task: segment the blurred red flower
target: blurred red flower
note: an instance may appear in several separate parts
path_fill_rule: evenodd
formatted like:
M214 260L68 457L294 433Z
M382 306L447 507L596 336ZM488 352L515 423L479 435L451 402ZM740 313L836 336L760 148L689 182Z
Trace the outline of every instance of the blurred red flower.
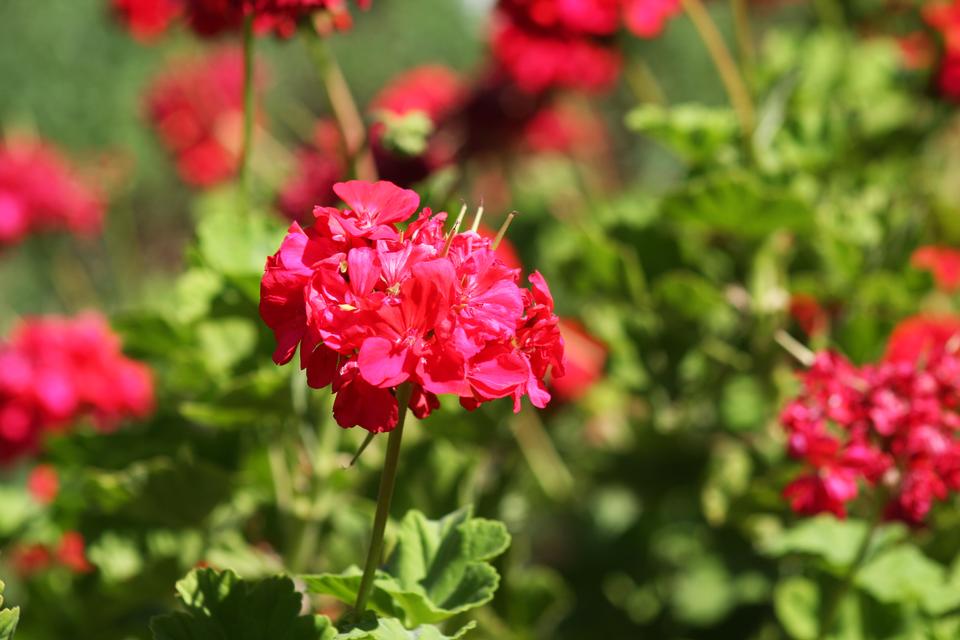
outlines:
M960 250L942 246L927 245L917 249L911 256L911 265L915 268L930 271L938 288L950 294L960 288Z
M911 363L921 360L940 357L947 350L951 342L960 340L960 317L948 315L918 315L903 320L894 329L888 341L884 360L894 362L906 362ZM954 347L951 351L957 351Z
M114 11L123 24L129 29L134 38L142 42L149 42L154 40L164 33L175 19L181 14L183 7L180 0L113 0L113 7Z
M27 234L64 229L74 233L87 234L98 232L102 225L104 206L97 191L80 180L57 151L46 143L23 139L15 139L4 144L0 143L0 247L18 242Z
M576 401L582 397L602 378L608 352L605 344L587 332L585 328L574 319L562 318L559 325L564 342L564 365L565 375L551 381L551 387L558 399L565 401Z
M119 339L112 333L104 319L94 314L85 314L74 319L55 317L24 319L14 330L8 342L0 342L0 461L7 461L36 451L44 432L65 429L81 418L90 417L101 430L112 430L122 419L144 417L153 411L153 386L151 372L143 365L127 358L121 353Z
M315 206L329 206L335 204L337 200L333 190L334 184L344 179L348 172L342 138L336 123L331 120L321 120L316 123L311 145L297 150L295 170L281 188L277 201L278 209L290 220L304 222L311 218L311 212Z
M59 478L56 468L51 465L45 464L39 464L31 470L27 480L27 488L32 497L38 502L42 504L48 504L54 501L59 492L60 485Z
M162 142L174 156L179 174L186 183L200 187L209 187L230 179L236 171L242 140L243 102L243 65L242 54L236 47L218 51L198 60L176 60L151 85L146 96L147 112ZM262 85L263 70L259 67L256 73L258 85Z

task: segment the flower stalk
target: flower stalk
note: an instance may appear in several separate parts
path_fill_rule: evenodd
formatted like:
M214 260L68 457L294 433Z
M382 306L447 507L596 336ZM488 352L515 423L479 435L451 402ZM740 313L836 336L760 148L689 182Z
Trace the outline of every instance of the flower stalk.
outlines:
M753 102L742 75L718 28L701 0L680 0L684 10L690 18L708 51L716 67L736 114L745 140L749 140L753 133L756 117Z
M357 179L375 182L378 173L366 137L366 127L348 84L332 51L326 41L315 33L309 26L304 26L304 37L318 73L325 88L329 102L343 139L349 161L353 164Z
M365 610L377 569L381 561L385 531L395 486L402 436L412 390L412 385L408 381L397 388L396 396L398 404L398 419L396 427L389 433L386 456L381 478L371 539L355 606L355 615L359 617Z
M255 115L255 92L254 61L255 41L253 29L253 14L245 18L243 30L243 119L242 142L239 170L240 187L244 213L249 215L251 206L251 190L250 167L253 139L253 127Z

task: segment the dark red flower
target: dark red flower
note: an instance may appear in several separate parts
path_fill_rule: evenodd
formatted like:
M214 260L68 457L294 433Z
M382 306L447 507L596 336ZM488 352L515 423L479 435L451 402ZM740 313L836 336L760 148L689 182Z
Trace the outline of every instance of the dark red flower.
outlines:
M559 326L565 349L565 359L564 363L565 375L551 379L551 387L558 399L566 401L575 401L582 397L602 378L608 352L605 344L587 332L580 323L573 319L561 318Z
M829 317L826 311L815 297L809 294L799 293L791 295L789 306L789 314L804 332L809 336L819 335L826 331L829 325Z
M470 231L451 235L442 229L447 216L424 209L415 216L420 201L416 193L386 182L370 183L354 181L333 186L348 208L316 207L314 224L306 230L293 224L277 253L269 258L261 285L261 316L277 337L276 363L289 362L298 346L310 387L332 386L335 393L334 416L342 427L360 426L373 432L392 430L399 414L394 389L404 383L412 385L411 409L420 418L439 406L436 393L457 394L468 408L495 398L513 397L516 408L524 394L538 407L550 400L543 381L551 371L562 375L563 346L548 289L540 274L531 275L534 291L523 291L517 284L519 272L506 266L491 248L489 239Z
M53 148L38 141L16 139L0 146L0 247L18 242L25 234L61 230L82 234L90 234L100 230L104 213L104 208L99 194L81 181Z

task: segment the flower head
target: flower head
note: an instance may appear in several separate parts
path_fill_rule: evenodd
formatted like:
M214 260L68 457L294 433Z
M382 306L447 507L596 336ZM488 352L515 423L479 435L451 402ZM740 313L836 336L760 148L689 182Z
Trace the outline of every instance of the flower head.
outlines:
M44 433L66 429L82 418L91 418L101 431L113 429L122 419L147 416L153 410L153 387L151 374L146 367L122 355L118 339L99 316L88 314L74 319L54 317L23 320L14 330L9 342L0 343L0 461L7 461L35 452Z
M437 394L455 394L468 409L493 399L511 397L517 410L524 394L540 408L550 399L544 381L550 373L562 376L563 344L549 291L541 275L531 274L532 290L519 287L519 270L509 268L497 256L489 239L473 232L445 233L446 214L419 208L418 194L387 182L352 181L335 185L334 190L346 204L344 208L316 207L313 226L292 225L278 252L268 259L261 287L261 315L278 340L274 358L279 365L289 361L299 346L301 368L306 370L308 384L318 389L331 384L336 395L334 415L341 427L360 426L374 432L392 430L399 414L394 389L402 384L412 385L411 409L421 418L438 406Z
M935 341L917 340L902 341L895 331L886 360L858 368L837 353L819 352L812 366L802 375L803 389L799 396L787 404L780 418L788 436L788 453L805 464L805 472L787 486L784 493L794 510L805 515L826 512L844 518L849 502L864 494L885 509L886 517L917 525L922 524L935 501L945 499L950 491L960 491L960 440L956 439L960 421L960 361L955 350L947 348L942 326L936 325Z
M911 266L931 272L938 288L948 293L956 291L960 286L960 250L944 246L926 245L917 249L911 256Z
M81 234L93 233L100 229L105 211L99 193L79 179L54 148L44 143L30 140L13 140L5 145L0 143L0 247L17 242L30 233L63 230Z

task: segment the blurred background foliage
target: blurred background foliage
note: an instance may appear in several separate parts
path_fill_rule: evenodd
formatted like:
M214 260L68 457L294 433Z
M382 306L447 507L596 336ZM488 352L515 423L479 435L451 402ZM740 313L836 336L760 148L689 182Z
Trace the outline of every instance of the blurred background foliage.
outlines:
M687 19L677 19L660 39L624 41L626 56L647 61L672 107L639 101L627 84L596 104L608 126L613 150L610 174L567 155L527 159L510 167L504 209L522 212L509 233L525 265L535 265L550 280L560 315L576 318L607 347L606 375L579 400L513 416L505 405L468 413L451 403L408 432L393 513L415 507L435 517L472 502L481 516L504 520L514 538L510 550L495 562L504 579L493 603L477 612L477 638L651 638L676 640L814 638L822 593L848 563L864 523L820 518L797 524L779 495L791 472L776 419L782 400L793 391L795 362L776 340L781 330L809 341L788 312L792 294L810 293L829 311L828 330L809 338L811 347L833 345L860 362L878 357L894 324L919 310L954 311L957 299L934 291L928 276L907 266L919 243L960 241L956 193L960 139L955 114L928 95L925 80L902 70L894 44L820 26L804 2L755 10L762 47L747 77L758 108L758 129L747 150L707 54ZM271 364L272 338L256 317L262 259L276 248L284 222L274 214L239 221L230 190L198 194L183 186L144 120L141 93L164 61L199 46L184 35L147 48L136 44L112 22L101 0L0 1L0 120L5 131L32 130L57 143L111 185L107 230L98 239L32 238L0 259L0 328L24 314L108 309L130 355L151 363L158 377L158 412L152 420L106 435L83 430L52 440L43 456L61 475L61 494L49 510L34 504L23 487L26 468L11 469L0 489L0 541L46 540L62 529L82 530L95 572L79 576L60 570L21 580L0 557L6 600L24 607L18 640L147 638L147 619L174 606L172 584L198 562L233 570L245 578L340 569L357 561L366 543L383 443L376 439L354 468L344 468L363 438L332 423L328 392L308 392L297 370ZM957 508L945 504L925 531L889 530L841 613L837 638L956 638ZM429 61L468 71L483 64L488 3L379 0L332 44L361 105L399 71ZM260 49L271 69L265 98L272 136L290 147L326 104L301 42L264 40ZM461 196L474 205L484 194L478 187L432 205L457 210ZM710 5L728 35L732 19L724 2ZM851 15L875 9L864 1L850 6Z

